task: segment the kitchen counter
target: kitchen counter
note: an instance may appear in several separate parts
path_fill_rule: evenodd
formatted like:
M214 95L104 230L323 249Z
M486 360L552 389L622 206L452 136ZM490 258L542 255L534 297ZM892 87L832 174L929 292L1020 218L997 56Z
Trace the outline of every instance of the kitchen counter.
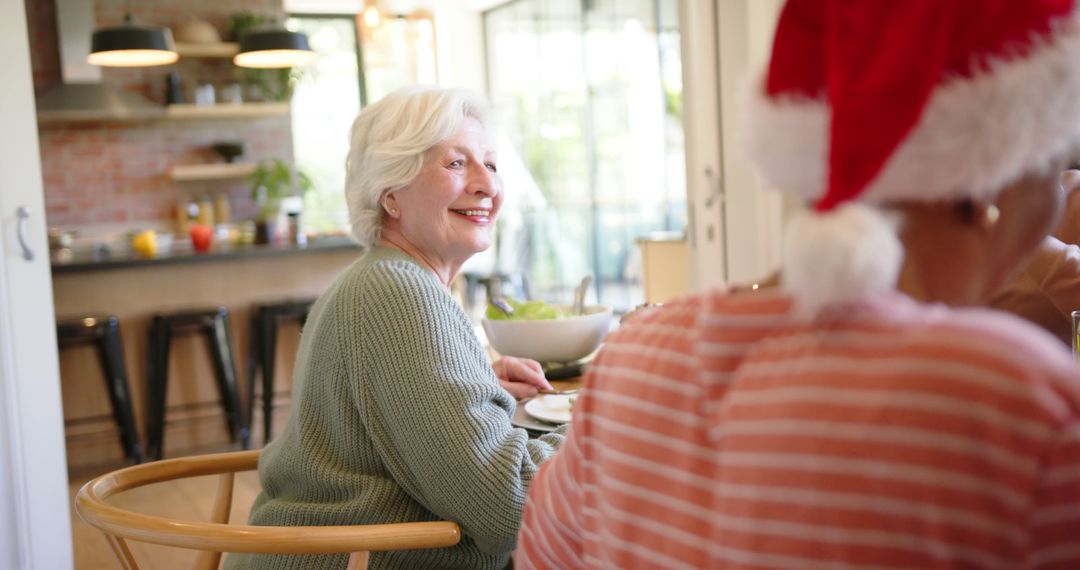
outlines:
M346 236L312 238L306 245L287 244L281 246L255 245L217 248L205 253L197 253L189 248L178 249L151 258L139 256L133 252L116 255L86 252L82 253L62 253L54 251L51 256L51 266L53 275L112 269L122 269L140 267L156 267L165 265L198 263L284 256L340 250L356 250L359 254L359 246L350 238Z
M305 248L256 246L196 254L173 248L171 255L149 259L112 256L98 259L74 259L53 264L54 311L59 319L105 314L115 315L120 320L124 357L138 427L144 426L149 356L148 334L154 313L176 310L225 306L230 313L230 332L243 398L246 402L251 349L250 321L256 304L286 299L314 298L324 292L338 274L356 260L361 250L355 243L344 238L312 240ZM220 398L214 377L210 347L202 335L177 335L172 344L166 418L165 453L167 457L229 448L229 438L218 402ZM91 346L74 346L60 351L61 390L65 417L69 468L89 470L105 464L114 467L123 460L96 350ZM288 413L292 373L300 329L299 323L290 322L281 324L277 344L275 374L275 425L283 426ZM255 406L252 435L254 442L263 442L261 406Z

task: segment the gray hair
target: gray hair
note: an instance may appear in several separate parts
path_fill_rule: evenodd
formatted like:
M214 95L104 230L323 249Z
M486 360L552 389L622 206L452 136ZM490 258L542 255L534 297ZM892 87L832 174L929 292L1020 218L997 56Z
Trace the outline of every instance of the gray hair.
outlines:
M378 241L382 231L384 211L381 203L385 195L407 186L419 173L424 163L426 151L452 136L468 118L475 118L489 131L493 129L490 104L479 94L467 89L430 86L411 86L396 90L361 111L350 129L350 148L346 161L345 190L352 235L361 246L368 248Z

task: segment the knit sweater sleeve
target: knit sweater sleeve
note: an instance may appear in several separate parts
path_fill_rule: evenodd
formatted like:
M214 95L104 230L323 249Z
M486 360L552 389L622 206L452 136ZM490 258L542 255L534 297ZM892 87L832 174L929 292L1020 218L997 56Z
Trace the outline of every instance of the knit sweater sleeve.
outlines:
M370 269L365 290L358 293L364 342L342 348L359 378L350 383L358 410L392 476L410 495L439 517L457 522L482 551L505 554L513 549L520 524L526 491L540 463L554 453L563 440L560 434L531 441L525 431L510 425L515 401L501 388L463 311L433 277L409 262L381 262ZM339 338L350 338L347 330Z

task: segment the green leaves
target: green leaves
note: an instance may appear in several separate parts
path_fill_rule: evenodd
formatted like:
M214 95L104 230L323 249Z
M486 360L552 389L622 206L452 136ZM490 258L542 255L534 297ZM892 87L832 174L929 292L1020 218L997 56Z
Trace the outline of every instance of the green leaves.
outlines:
M540 300L520 301L510 298L503 299L515 309L513 315L509 316L501 310L489 304L484 315L490 320L549 320L562 318L568 316L563 311Z
M291 164L279 159L268 159L259 162L258 166L248 177L252 190L252 196L255 200L260 198L260 188L264 189L261 198L270 199L279 199L295 195L302 195L313 187L312 179L305 173L295 168Z

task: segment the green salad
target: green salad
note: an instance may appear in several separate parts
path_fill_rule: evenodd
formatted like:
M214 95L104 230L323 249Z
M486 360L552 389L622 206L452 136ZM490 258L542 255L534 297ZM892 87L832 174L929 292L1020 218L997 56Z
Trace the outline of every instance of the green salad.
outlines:
M508 315L498 308L489 304L486 310L486 317L490 320L545 320L558 319L567 316L566 312L539 300L520 301L510 298L503 298L514 310L513 315Z

